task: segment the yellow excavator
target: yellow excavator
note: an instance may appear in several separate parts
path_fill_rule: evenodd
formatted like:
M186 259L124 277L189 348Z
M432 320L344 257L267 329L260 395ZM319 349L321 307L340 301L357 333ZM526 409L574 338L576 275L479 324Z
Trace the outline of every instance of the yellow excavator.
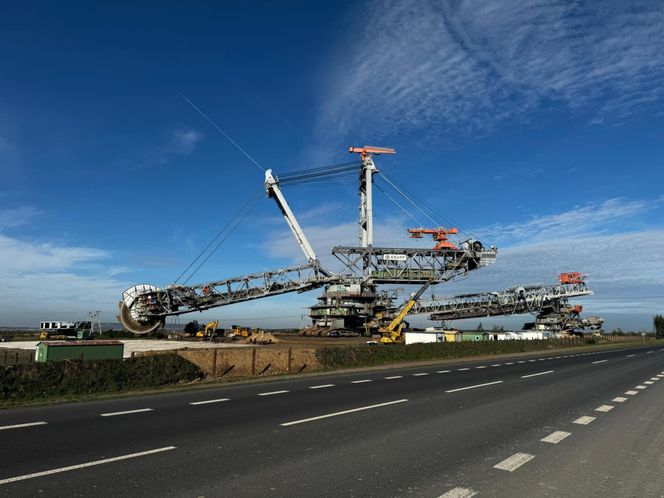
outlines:
M216 331L220 321L216 320L206 323L203 329L204 330L200 330L196 333L196 337L203 338L210 338L214 337Z
M404 319L415 304L432 282L426 282L415 295L411 297L391 322L386 326L379 329L381 335L380 342L383 344L397 344L403 342L403 335Z

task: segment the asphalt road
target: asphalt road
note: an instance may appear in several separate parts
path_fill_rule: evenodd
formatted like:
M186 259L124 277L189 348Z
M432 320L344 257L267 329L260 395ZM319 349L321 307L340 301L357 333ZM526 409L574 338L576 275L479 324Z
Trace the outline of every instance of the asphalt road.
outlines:
M664 347L654 346L584 354L573 353L414 367L358 373L346 373L103 401L0 411L0 496L364 496L489 497L540 496L568 497L585 496L647 497L664 496L664 362Z

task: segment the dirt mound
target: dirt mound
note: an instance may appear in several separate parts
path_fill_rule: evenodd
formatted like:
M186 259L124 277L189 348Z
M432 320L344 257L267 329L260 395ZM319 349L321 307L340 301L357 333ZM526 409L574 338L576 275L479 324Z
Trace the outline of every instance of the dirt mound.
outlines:
M241 339L236 342L246 344L271 344L280 342L280 339L276 338L273 334L269 332L262 332L252 333L249 337Z

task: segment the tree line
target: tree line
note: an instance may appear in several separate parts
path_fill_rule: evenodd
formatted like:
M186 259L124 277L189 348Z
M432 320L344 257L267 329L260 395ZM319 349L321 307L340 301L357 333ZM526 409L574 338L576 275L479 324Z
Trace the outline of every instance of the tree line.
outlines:
M656 338L664 338L664 316L658 314L653 317L654 330Z

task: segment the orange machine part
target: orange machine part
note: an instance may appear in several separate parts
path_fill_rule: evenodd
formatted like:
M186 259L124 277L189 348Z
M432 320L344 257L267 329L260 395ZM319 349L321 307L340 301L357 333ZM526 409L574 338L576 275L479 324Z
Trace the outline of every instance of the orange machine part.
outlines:
M361 159L364 161L367 155L374 154L378 155L383 154L396 154L396 150L394 148L382 147L370 146L366 145L363 147L357 147L349 146L349 153L358 153L361 155Z
M453 227L448 229L444 227L430 229L420 228L408 229L409 237L412 238L422 238L424 234L429 234L439 243L432 250L439 250L446 249L457 250L457 247L448 240L448 236L452 234L457 234L458 232L457 228Z
M583 282L584 276L579 272L567 272L559 274L559 280L561 284L579 284Z

